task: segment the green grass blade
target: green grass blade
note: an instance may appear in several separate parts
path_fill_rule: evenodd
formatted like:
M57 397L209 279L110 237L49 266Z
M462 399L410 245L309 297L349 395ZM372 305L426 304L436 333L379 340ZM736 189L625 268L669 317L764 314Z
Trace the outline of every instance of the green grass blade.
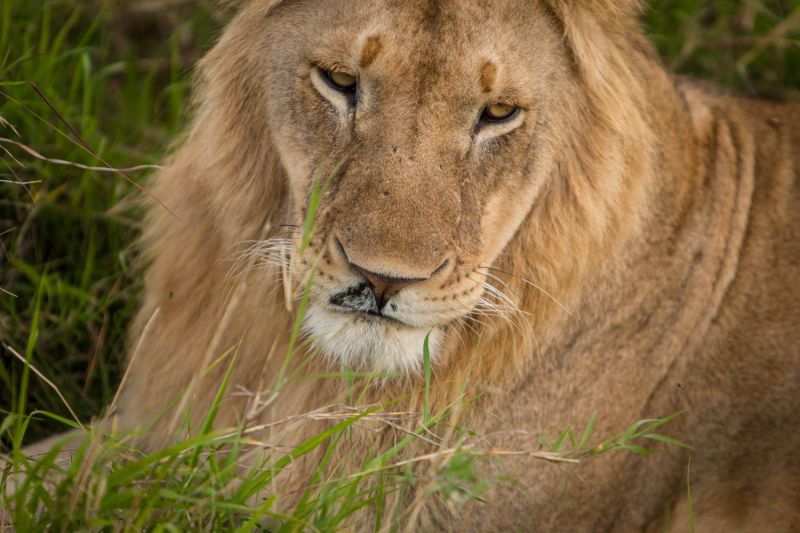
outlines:
M691 449L695 448L687 444L681 442L675 439L658 434L646 434L642 437L661 441L677 446L686 448Z
M385 458L382 458L381 465L381 469L379 473L378 493L376 505L376 512L375 533L379 533L381 529L381 524L383 507L384 491L385 481L384 477Z
M634 445L621 445L622 448L638 454L652 454L663 453L663 450L654 450Z
M424 340L423 347L423 356L425 380L424 410L423 419L423 425L427 427L429 426L429 395L431 375L431 366L429 346L429 339L431 332L429 331Z
M581 448L588 443L597 412L595 409L589 421L581 439L578 448Z
M206 417L200 433L201 437L210 434L213 430L213 424L218 413L219 407L226 391L228 383L238 352L238 345L237 349L233 356L226 373L218 390L209 412ZM191 469L196 468L202 448L198 446L195 450L191 463Z
M40 280L33 317L28 338L28 342L26 348L26 363L23 367L23 372L20 385L20 391L18 397L18 406L17 430L13 440L14 448L14 455L18 454L21 448L22 438L24 431L21 424L25 417L25 409L27 396L28 382L30 375L30 366L38 335L39 320L42 306L42 299L47 283L47 275L43 273Z
M688 506L690 525L690 529L691 533L695 533L695 529L693 515L692 502L690 488L690 459L687 465L687 490Z
M654 421L655 423L649 426L640 432L634 435L632 438L637 438L641 436L646 433L650 433L654 429L664 424L685 413L687 410L682 410L660 420Z
M559 452L563 444L564 440L571 428L569 425L568 427L564 429L552 447L550 451L557 453Z

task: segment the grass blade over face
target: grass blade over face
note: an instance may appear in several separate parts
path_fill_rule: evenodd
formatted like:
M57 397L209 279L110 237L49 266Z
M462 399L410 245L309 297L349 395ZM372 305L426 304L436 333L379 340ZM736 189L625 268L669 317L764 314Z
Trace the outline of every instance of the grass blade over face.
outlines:
M425 387L424 410L423 424L427 427L429 424L429 396L431 373L431 366L429 346L430 331L424 339L423 350L423 356L425 379Z

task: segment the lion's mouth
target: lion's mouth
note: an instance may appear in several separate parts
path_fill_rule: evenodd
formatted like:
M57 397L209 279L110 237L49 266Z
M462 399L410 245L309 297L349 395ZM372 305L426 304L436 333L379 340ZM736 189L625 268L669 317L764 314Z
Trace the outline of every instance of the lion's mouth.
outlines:
M330 309L339 313L354 315L366 321L400 325L412 327L395 317L391 316L391 312L396 310L396 305L389 302L378 301L374 291L370 284L365 282L348 288L335 294L328 299Z
M357 285L352 286L343 291L338 292L329 298L329 303L336 308L353 312L361 312L369 314L380 315L381 311L373 290L368 282L364 282Z
M398 325L402 325L408 327L412 327L412 326L396 318L391 317L381 313L357 311L354 311L339 307L335 307L331 309L335 312L354 316L362 320L373 323L382 323Z

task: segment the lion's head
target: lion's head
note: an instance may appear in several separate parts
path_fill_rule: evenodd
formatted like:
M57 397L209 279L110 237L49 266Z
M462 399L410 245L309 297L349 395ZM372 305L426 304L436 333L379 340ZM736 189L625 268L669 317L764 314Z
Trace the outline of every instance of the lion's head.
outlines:
M637 1L592 0L574 6L564 0L429 1L245 0L215 47L199 65L193 124L186 139L157 180L153 192L182 219L159 208L151 210L144 234L151 263L146 282L146 300L131 338L136 339L157 307L162 309L158 351L206 352L216 330L230 266L231 247L258 239L268 224L270 242L269 273L249 280L246 312L237 323L259 353L284 333L284 300L300 296L314 270L302 329L331 360L355 369L412 375L423 367L423 342L428 335L431 359L455 366L472 352L480 334L484 345L498 338L497 357L482 358L487 377L535 356L537 339L558 328L545 323L554 316L560 321L581 297L580 284L600 273L617 248L645 219L658 154L644 78L665 77L635 24ZM312 191L324 185L325 193L315 211L313 239L303 248ZM175 373L183 375L182 360L168 360Z
M540 7L520 11L509 5L490 8L466 4L395 2L367 2L354 9L330 1L306 10L288 4L275 10L264 27L263 39L274 46L265 55L267 116L290 184L292 221L301 226L317 167L324 161L328 168L343 160L319 208L320 227L303 259L310 265L322 253L305 322L308 333L319 337L330 356L351 364L406 371L420 367L424 337L433 328L431 347L441 344L442 327L483 307L483 312L496 312L497 306L483 298L490 266L527 215L548 173L547 145L539 140L542 125L552 121L553 96L572 90L556 73L569 68L556 26ZM525 31L539 37L526 43L510 36Z
M613 80L626 80L627 67L618 58L612 32L600 28L624 24L612 18L593 18L590 5L563 16L561 2L529 1L417 2L249 1L202 66L204 89L194 137L213 138L214 154L195 154L241 171L235 181L246 191L260 190L257 158L270 161L286 181L280 195L280 223L296 226L295 252L314 183L337 167L316 214L318 227L299 264L318 267L305 319L305 330L319 341L330 358L359 367L408 372L421 367L423 338L431 331L432 355L438 354L450 325L517 309L519 303L492 287L498 272L490 270L516 234L525 248L541 289L559 293L598 249L608 246L608 237L636 219L635 213L619 214L641 189L631 175L646 172L648 150L631 141L631 131L646 139L635 83L614 85ZM261 218L270 208L243 197L241 189L227 199L224 216ZM567 24L582 24L599 36L591 45L563 38ZM593 54L590 70L581 69L580 54ZM604 68L623 70L607 78ZM626 135L615 130L625 121Z

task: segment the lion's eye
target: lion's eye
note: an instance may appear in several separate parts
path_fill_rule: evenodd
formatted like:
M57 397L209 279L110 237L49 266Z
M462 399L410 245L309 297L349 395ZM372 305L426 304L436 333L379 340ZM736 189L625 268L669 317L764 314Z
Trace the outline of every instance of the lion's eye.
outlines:
M327 82L334 88L341 91L353 91L356 86L356 79L353 75L342 72L324 70L322 71Z
M484 110L480 120L491 122L507 121L516 116L520 108L510 105L496 103L487 106Z

